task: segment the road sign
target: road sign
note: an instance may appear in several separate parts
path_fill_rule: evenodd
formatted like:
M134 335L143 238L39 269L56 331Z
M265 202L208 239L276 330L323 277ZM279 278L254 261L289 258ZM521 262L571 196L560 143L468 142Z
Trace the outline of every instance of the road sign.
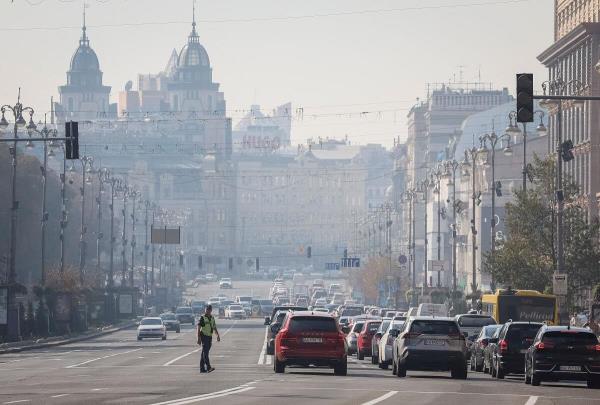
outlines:
M359 268L360 266L360 258L341 258L341 267L346 268Z
M326 270L339 270L340 268L340 263L332 262L330 263L326 263Z
M408 260L406 256L402 254L403 255L400 255L398 259L400 265L401 264L403 265L406 264Z
M444 271L448 268L448 265L446 261L440 260L429 260L429 270L439 272Z
M556 295L562 296L566 296L568 288L567 287L567 274L557 274L556 272L553 276L553 293Z

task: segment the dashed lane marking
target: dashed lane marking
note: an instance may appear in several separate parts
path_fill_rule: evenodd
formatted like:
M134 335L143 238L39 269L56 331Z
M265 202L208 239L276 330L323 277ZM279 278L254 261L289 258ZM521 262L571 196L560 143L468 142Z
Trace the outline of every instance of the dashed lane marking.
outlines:
M246 385L236 387L216 392L178 399L162 402L151 404L154 405L184 405L217 398L240 393L248 391L255 389L255 387L250 387Z
M88 360L74 365L68 366L65 368L74 368L91 363L92 362L120 355L122 355L142 350L142 348L139 348L135 349L123 352L113 353L113 354Z
M265 329L265 336L263 344L259 357L257 364L259 365L263 365L265 362L265 356L267 344L268 330L268 325Z
M364 403L361 405L374 405L378 403L386 400L391 397L395 395L399 391L391 391L374 399L370 401Z
M538 399L538 396L530 396L525 404L526 405L535 405Z

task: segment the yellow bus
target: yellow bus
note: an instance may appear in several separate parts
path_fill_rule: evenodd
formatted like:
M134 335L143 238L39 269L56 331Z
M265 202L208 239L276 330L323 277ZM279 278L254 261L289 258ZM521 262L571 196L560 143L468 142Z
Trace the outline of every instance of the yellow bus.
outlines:
M505 290L498 290L493 294L483 294L481 300L483 313L491 316L500 324L506 323L508 320L517 321L547 322L549 324L558 324L558 314L557 299L555 295L544 294L533 290L513 290L509 288Z

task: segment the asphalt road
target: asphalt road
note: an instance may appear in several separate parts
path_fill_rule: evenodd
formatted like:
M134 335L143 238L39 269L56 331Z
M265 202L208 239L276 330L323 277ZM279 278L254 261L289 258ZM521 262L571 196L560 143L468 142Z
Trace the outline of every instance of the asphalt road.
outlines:
M526 386L519 377L499 381L481 373L470 373L466 381L451 380L448 373L410 373L403 380L364 361L350 360L348 377L336 377L328 369L287 369L284 375L274 375L271 357L264 355L265 328L260 320L227 321L219 319L218 324L223 340L214 343L211 358L216 371L209 374L198 374L199 353L195 341L194 329L189 325L184 325L180 334L170 332L167 340L136 340L135 330L126 330L95 339L63 346L0 356L0 404L145 404L182 405L208 401L212 404L363 404L367 405L404 403L411 404L516 404L520 405L573 404L600 404L600 391L587 389L583 384L543 384L539 387Z

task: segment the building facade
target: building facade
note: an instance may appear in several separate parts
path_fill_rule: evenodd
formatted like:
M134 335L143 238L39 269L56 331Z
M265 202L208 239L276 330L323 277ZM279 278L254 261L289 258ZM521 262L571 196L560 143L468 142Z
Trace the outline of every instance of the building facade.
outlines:
M539 55L538 59L548 68L548 80L555 83L560 82L564 83L560 90L556 89L553 93L589 95L596 95L600 93L600 75L593 69L600 58L600 25L598 21L600 13L600 3L595 0L556 0L555 5L555 42ZM571 140L574 145L573 153L576 158L563 164L564 171L580 186L581 202L587 204L590 215L597 216L600 196L600 177L592 175L600 170L600 124L596 118L600 113L600 107L597 102L588 102L581 104L570 102L561 102L562 118L562 128L561 135L562 141ZM558 105L549 107L550 112L548 153L555 154L558 147Z

